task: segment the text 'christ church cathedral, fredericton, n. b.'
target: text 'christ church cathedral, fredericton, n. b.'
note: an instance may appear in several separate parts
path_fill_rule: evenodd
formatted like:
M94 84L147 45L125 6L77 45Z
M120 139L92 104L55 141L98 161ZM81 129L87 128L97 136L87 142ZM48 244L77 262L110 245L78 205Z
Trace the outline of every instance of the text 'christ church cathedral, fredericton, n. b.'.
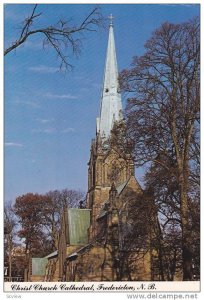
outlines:
M145 197L142 189L136 179L134 174L135 168L129 147L122 144L127 142L123 136L125 125L123 117L121 96L118 84L118 72L112 19L109 26L109 33L100 110L100 116L96 120L96 135L91 144L90 157L88 164L88 188L86 206L82 208L65 208L62 218L58 250L44 258L33 258L30 277L31 281L118 281L161 280L157 267L159 254L154 247L155 232L159 230L157 218L151 198Z

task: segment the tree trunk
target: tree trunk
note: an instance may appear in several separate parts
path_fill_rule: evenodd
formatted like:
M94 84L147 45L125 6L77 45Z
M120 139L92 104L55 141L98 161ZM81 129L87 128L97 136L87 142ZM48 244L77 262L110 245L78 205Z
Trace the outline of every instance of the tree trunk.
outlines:
M182 250L183 270L183 279L184 281L188 281L192 280L192 255L190 239L190 230L188 214L188 201L187 192L188 172L183 171L180 176L180 181L179 179L180 187L181 207L181 215L182 235Z
M29 267L30 261L30 254L28 245L26 243L25 254L26 266L24 272L24 281L27 282L29 281L29 273L30 265Z
M12 280L12 240L9 234L9 282L13 281Z
M176 153L178 168L178 180L180 195L180 214L181 218L182 238L182 254L183 276L184 281L192 280L192 254L190 242L190 235L191 233L189 229L189 225L188 202L188 187L189 169L188 150L192 129L192 125L186 138L185 149L181 150L179 145L178 138L176 131L176 123L175 114L173 115L172 130L172 136L174 143Z
M161 237L160 235L158 240L159 244L158 255L159 263L159 267L161 279L163 281L165 280L164 276L163 261L163 249L161 241Z

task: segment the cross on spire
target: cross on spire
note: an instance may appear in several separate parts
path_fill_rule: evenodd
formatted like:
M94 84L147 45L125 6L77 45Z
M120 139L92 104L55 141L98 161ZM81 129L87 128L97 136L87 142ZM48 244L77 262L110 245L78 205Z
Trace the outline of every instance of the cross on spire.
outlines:
M110 20L110 26L113 26L113 20L114 18L112 14L109 14L111 15L107 18Z

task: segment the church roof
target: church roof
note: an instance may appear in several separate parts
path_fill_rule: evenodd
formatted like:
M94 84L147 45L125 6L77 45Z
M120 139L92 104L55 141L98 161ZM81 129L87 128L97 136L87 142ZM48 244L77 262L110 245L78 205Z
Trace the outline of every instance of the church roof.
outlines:
M97 218L98 219L102 218L103 217L107 214L107 210L106 212L105 207L104 205L100 212Z
M45 257L47 259L55 257L58 255L58 250L55 251Z
M78 256L77 252L74 252L70 254L67 258L71 260L72 259L78 258L76 257Z
M48 260L45 256L44 258L32 258L31 262L32 268L32 275L35 276L44 276L45 274L45 272Z
M112 128L115 121L119 121L123 119L122 112L122 106L121 95L119 91L118 78L118 71L116 54L114 37L113 26L112 20L109 27L109 35L105 66L104 75L103 87L101 99L100 118L97 118L97 132L100 132L101 136L107 138L109 137Z
M102 218L103 217L107 214L107 211L105 206L107 205L105 204L109 202L109 199L107 199L104 204L103 207L102 207L100 212L97 218L98 219ZM116 189L119 196L127 184L130 179L129 177L128 180L127 180L118 186L117 185Z
M68 213L67 215L68 221L69 239L68 243L71 245L82 245L87 244L88 240L88 235L87 231L90 225L90 209L69 208L67 211Z
M130 178L128 178L129 179L124 182L125 183L120 184L117 188L116 186L116 189L118 193L119 196L120 194L123 190L127 184Z

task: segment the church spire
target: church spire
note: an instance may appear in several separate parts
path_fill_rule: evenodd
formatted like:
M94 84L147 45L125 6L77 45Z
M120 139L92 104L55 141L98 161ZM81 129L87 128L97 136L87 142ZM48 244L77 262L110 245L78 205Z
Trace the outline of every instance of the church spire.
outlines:
M97 119L97 132L100 132L101 136L107 139L110 135L111 130L115 121L118 121L122 119L122 107L121 96L119 91L118 80L118 72L116 55L114 38L113 27L113 18L112 13L109 18L110 19L109 32L108 44L106 58L103 86L101 101L100 118Z

